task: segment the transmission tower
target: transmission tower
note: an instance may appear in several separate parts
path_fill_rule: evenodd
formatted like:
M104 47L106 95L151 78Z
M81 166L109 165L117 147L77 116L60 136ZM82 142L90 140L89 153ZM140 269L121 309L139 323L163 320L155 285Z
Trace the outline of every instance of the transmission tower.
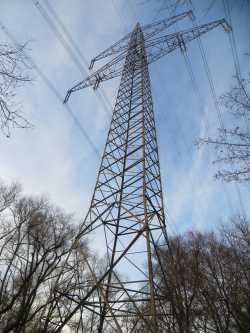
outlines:
M94 278L91 285L85 293L81 294L81 298L75 301L76 305L68 320L81 309L91 311L98 319L98 332L109 332L109 327L114 328L116 332L159 332L158 319L172 309L167 307L161 295L159 286L161 282L156 277L155 268L161 269L164 277L163 265L159 254L158 247L168 242L166 230L158 148L148 65L178 48L185 52L187 43L206 33L212 29L222 25L227 32L230 28L224 19L215 21L193 28L170 34L163 34L168 28L179 20L192 15L191 11L142 27L137 23L133 31L91 60L90 69L94 66L96 61L112 56L111 60L84 80L76 85L68 91L64 102L67 102L72 92L91 86L96 90L101 82L121 75L121 80L111 122L91 203L82 231L79 237L87 232L91 234L102 228L98 235L99 239L103 237L103 246L106 252L106 267L102 273L91 273Z

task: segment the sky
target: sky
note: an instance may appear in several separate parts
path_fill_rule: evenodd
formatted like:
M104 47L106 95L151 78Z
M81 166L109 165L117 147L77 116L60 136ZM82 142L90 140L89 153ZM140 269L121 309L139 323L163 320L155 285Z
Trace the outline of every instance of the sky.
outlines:
M66 91L87 76L89 63L92 58L131 30L138 21L143 25L169 16L169 11L160 0L71 0L47 0L35 1L1 0L0 35L2 42L13 43L13 39L21 43L28 41L28 54L33 64L32 76L34 81L18 89L18 99L22 105L23 111L34 127L26 130L17 129L13 130L9 139L0 134L0 178L7 183L17 181L22 185L25 193L29 195L44 195L66 212L75 214L76 221L83 219L89 206L108 129L119 83L119 78L101 84L101 88L96 92L91 88L84 89L72 95L67 106L62 104ZM195 77L196 89L191 79L182 53L178 50L164 57L150 66L150 70L164 191L164 200L167 213L167 225L169 233L181 233L192 229L201 230L216 230L221 222L227 223L231 216L245 212L249 214L250 207L249 188L243 184L238 186L213 179L218 165L212 163L215 151L208 147L197 148L194 143L199 137L214 136L219 125L218 116L210 90L197 40L187 45L187 53ZM235 71L228 34L220 27L203 36L202 40L215 86L216 95L219 96L233 87ZM247 76L250 60L245 53L250 51L249 35L250 21L250 2L245 0L227 0L230 7L242 75ZM203 1L193 0L198 23L202 24L225 16L222 0L212 1ZM169 32L193 26L190 20L186 19ZM231 126L231 120L222 107L223 119L226 125ZM178 12L186 11L186 7L180 7ZM59 23L53 15L54 11L61 22Z

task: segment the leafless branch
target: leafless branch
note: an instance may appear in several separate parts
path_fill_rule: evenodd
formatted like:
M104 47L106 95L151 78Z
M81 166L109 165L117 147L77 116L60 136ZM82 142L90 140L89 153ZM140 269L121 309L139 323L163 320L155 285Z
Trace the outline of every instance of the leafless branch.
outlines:
M31 69L26 55L27 43L26 44L18 45L14 47L6 44L0 44L0 130L8 137L10 136L11 128L26 128L32 126L23 114L21 105L17 100L17 88L25 84L32 81L29 73Z

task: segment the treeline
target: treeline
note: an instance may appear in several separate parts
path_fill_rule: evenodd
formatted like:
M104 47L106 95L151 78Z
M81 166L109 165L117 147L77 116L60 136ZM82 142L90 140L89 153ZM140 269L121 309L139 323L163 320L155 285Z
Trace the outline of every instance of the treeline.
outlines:
M76 295L80 298L83 292L87 292L91 285L86 286L86 281L90 280L89 271L85 268L90 262L94 270L96 263L95 257L89 254L87 242L83 240L76 240L77 229L73 222L73 218L52 205L44 198L32 198L23 196L18 185L6 186L0 183L0 332L5 333L9 332L22 333L61 332L64 328L64 321L70 314L72 309L75 305L75 299L69 295ZM85 315L84 317L78 314L77 319L73 317L69 324L75 332L88 332L89 318ZM81 331L77 330L81 327Z
M76 299L86 293L104 268L104 261L100 262L89 252L87 240L75 241L78 230L72 218L53 206L45 199L31 198L23 196L18 185L7 186L0 184L0 333L12 332L19 333L64 332L65 327L71 328L71 332L96 332L98 325L98 316L79 312L64 325L76 303ZM164 275L155 266L155 271L163 300L158 312L158 323L160 332L183 333L199 332L206 333L250 333L250 224L245 218L237 217L226 227L220 227L220 231L213 233L190 233L170 238L168 248L159 248L164 269ZM147 327L141 327L137 332L147 332ZM96 271L94 276L90 274L92 270Z
M162 310L165 315L159 318L159 324L161 332L182 333L200 332L209 333L245 333L250 332L250 224L246 219L238 217L228 226L223 228L217 233L188 233L183 236L178 236L171 239L169 248L161 250L162 261L164 265L164 273L159 278L161 291L165 298L165 304Z

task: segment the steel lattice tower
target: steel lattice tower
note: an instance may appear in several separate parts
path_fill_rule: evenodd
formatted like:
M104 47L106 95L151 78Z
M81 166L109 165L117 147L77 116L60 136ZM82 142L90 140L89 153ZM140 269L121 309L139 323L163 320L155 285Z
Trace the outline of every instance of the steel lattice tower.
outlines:
M153 319L153 326L156 327L155 301L157 300L157 289L154 283L152 255L157 239L165 233L165 220L164 215L159 161L151 91L147 60L145 50L143 34L138 23L131 35L120 86L108 136L90 210L90 219L99 215L105 210L108 210L102 218L107 238L107 245L110 267L117 261L124 249L123 245L130 246L129 251L130 255L125 253L117 265L117 271L121 265L131 266L131 254L138 254L137 242L141 240L140 252L146 253L147 269L147 278L141 277L139 290L136 281L126 281L131 284L127 291L126 300L132 299L131 303L144 300L150 302L149 312ZM112 292L113 270L111 269L105 280L106 287L105 296L107 300ZM108 309L104 302L101 315L100 331L102 331L102 323ZM135 269L141 270L143 267L135 267L139 264L133 262ZM120 288L124 293L124 285ZM120 312L125 309L119 308Z
M91 311L99 317L98 332L108 332L108 324L115 328L117 332L125 332L125 325L124 318L131 318L130 325L126 332L138 332L139 328L145 332L158 332L157 318L169 310L162 299L155 273L155 267L162 269L162 263L157 249L159 245L167 243L167 239L158 149L148 64L179 47L185 52L185 44L219 25L223 25L225 29L229 28L224 20L215 21L202 26L155 38L155 36L165 30L178 20L190 15L189 11L165 20L143 27L137 24L132 32L91 61L91 68L94 62L110 55L118 54L115 58L84 80L68 91L65 103L72 92L90 86L97 88L100 82L121 75L121 80L105 147L90 207L80 236L87 231L91 232L98 228L102 228L103 242L106 250L107 264L104 272L100 276L92 272L94 279L93 286L84 293L71 315L81 308ZM124 279L124 270L129 273Z

